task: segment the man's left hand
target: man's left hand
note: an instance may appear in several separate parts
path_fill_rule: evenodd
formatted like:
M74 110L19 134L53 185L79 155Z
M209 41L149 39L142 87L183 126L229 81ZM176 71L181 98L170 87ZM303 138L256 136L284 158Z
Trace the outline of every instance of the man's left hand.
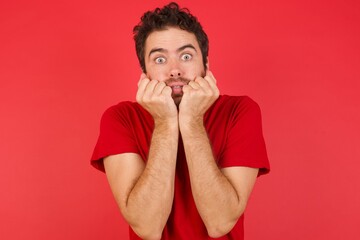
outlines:
M202 124L204 115L211 105L216 101L219 96L219 90L216 84L216 80L211 71L207 70L204 78L200 77L196 77L195 80L189 82L188 85L183 86L183 94L182 99L179 106L179 124L186 124L191 123L195 121Z

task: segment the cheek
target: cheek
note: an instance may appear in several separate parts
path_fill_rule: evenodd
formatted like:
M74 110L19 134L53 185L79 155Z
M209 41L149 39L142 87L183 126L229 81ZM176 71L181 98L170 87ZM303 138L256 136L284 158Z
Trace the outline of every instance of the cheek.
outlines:
M154 68L150 68L147 72L147 76L152 80L157 80L161 82L166 80L167 79L166 76L164 69L162 69L158 67Z
M205 70L203 65L202 62L198 62L195 64L191 65L191 66L189 73L194 76L194 78L198 76L204 77L205 75Z

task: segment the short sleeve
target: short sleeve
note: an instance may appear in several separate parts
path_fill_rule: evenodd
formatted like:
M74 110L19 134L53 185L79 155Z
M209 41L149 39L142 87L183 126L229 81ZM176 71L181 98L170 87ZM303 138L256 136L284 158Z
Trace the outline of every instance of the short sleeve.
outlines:
M269 172L270 168L263 136L261 114L258 104L248 97L243 97L234 107L228 128L226 143L222 156L219 162L220 167L243 166L251 167L260 169L259 175L264 174Z
M96 168L104 172L103 158L112 155L129 152L137 153L139 152L129 120L126 108L124 105L117 105L112 107L111 107L105 111L101 119L100 126L100 132L98 140L94 149L93 154L91 158L91 164Z

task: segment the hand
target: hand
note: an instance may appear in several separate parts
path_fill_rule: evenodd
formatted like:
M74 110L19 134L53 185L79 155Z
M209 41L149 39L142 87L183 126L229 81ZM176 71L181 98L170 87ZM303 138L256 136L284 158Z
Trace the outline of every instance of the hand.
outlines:
M194 121L201 121L202 125L203 117L204 115L209 108L216 100L219 96L219 90L216 85L216 80L211 72L207 69L205 78L200 77L196 77L195 81L190 81L187 85L183 86L183 94L182 99L179 106L179 123L189 122Z
M156 80L151 80L147 78L146 74L142 73L139 80L138 85L138 90L136 96L136 101L144 108L153 116L155 122L160 121L172 120L177 119L178 112L175 104L171 96L173 90L163 82L160 82Z

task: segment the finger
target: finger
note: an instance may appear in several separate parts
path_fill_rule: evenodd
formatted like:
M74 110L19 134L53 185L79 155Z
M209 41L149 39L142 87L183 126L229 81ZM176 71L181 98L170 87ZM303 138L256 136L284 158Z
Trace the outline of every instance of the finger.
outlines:
M140 78L137 85L139 86L141 81L146 78L147 78L146 74L144 73L143 72L140 76Z
M145 91L147 85L149 84L150 80L148 78L144 78L139 81L138 90L136 96L136 98L138 102L141 101Z
M156 95L160 95L161 94L163 90L166 86L165 82L160 82L155 86L154 90L154 94Z
M166 96L171 96L172 92L172 91L171 87L165 85L165 87L163 87L161 93Z
M149 97L153 95L155 87L159 82L156 80L150 80L150 81L147 85L144 91L144 97Z
M217 89L216 80L212 73L213 72L208 71L209 74L204 77L204 78L208 83L212 89Z
M197 77L195 80L195 81L202 89L207 90L205 89L210 89L211 86L210 85L208 81L201 77Z
M196 78L194 81L190 81L188 84L188 86L192 87L194 89L200 89L201 88L200 84L196 81Z
M184 94L189 92L192 88L190 85L184 85L182 88L182 90Z
M208 77L210 79L216 84L217 81L213 74L210 70L209 70L206 71L206 76L204 78Z

